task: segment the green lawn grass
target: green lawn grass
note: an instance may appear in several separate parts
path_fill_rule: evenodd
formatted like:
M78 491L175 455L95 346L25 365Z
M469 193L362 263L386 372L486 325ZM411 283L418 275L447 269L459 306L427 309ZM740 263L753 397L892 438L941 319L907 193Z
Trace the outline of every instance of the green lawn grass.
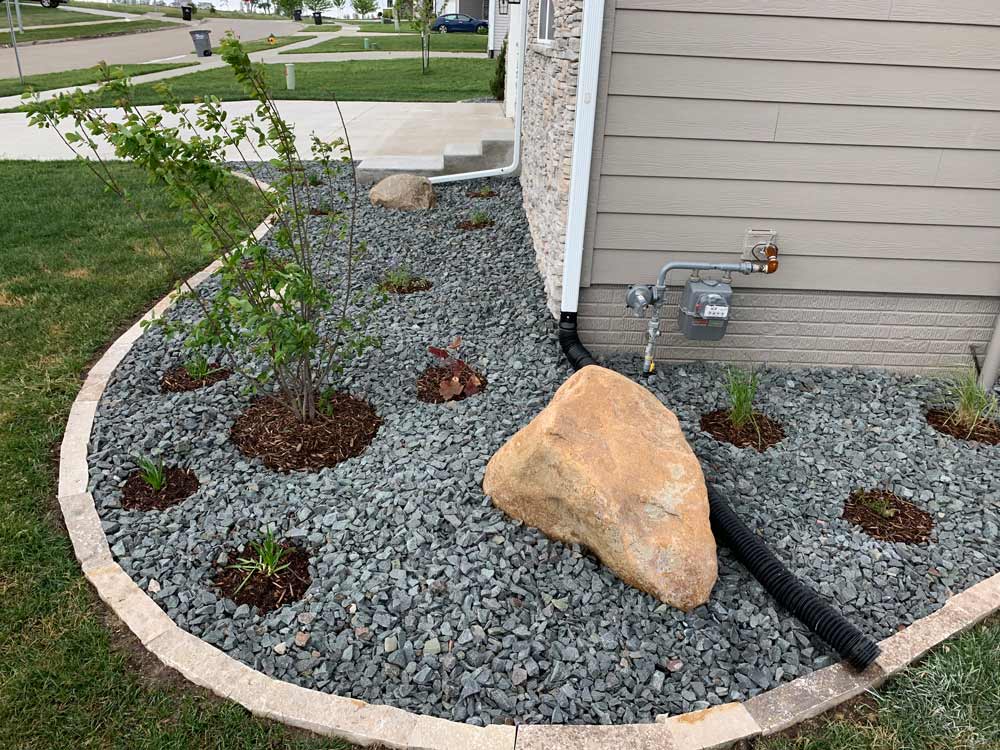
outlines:
M422 74L420 60L415 59L296 63L297 85L295 91L286 91L284 81L285 69L283 64L269 64L263 66L276 99L298 99L331 100L335 94L340 101L455 101L487 95L496 60L482 59L433 59L428 74ZM227 66L177 77L168 82L170 89L183 101L192 101L196 98L212 94L223 100L244 100L247 96ZM151 83L135 86L135 101L139 104L154 104L162 102L162 98Z
M400 31L396 32L394 24L390 23L388 24L371 22L349 21L344 22L358 27L361 33L404 33L414 34L418 32L412 28L409 20L400 20Z
M178 24L157 20L142 19L135 21L124 21L109 23L86 24L78 26L67 26L55 28L30 29L26 27L25 32L16 34L18 43L23 43L61 39L71 39L83 37L97 37L121 35L170 28L177 28ZM7 39L8 43L3 46L9 46L9 37L0 37L0 41Z
M219 701L191 687L140 678L134 656L118 646L104 623L112 618L85 581L75 560L56 505L54 454L82 373L104 346L172 288L175 279L194 273L211 260L163 195L129 164L115 167L135 198L150 209L152 224L179 260L179 267L164 261L127 208L76 162L0 162L0 200L4 208L4 243L0 265L0 749L39 750L87 748L115 750L286 750L344 749L344 744L314 738L253 717L236 704ZM248 183L233 181L256 216L264 213Z
M24 87L17 78L0 79L0 96L18 95L28 90L42 91L67 87L80 86L100 81L100 72L97 66L59 72L26 76ZM197 63L189 62L187 63L163 63L129 64L111 67L122 70L127 76L134 76L196 65Z
M314 32L327 33L339 32L342 28L339 24L331 23L325 18L323 24L317 25L309 18L304 16L304 22L308 21L300 31L314 33Z
M92 14L52 9L22 1L21 8L22 22L26 28L30 26L65 24L84 22L92 22L103 19L99 16ZM3 20L3 25L6 26L6 16L5 11L0 11L0 16ZM11 14L16 19L12 2Z
M434 35L431 40L431 53L438 52L486 52L487 36L468 34L448 34L446 35ZM374 45L369 51L379 50L384 51L421 51L421 37L416 34L398 35L369 38L370 44ZM333 38L311 46L306 50L300 50L304 53L364 52L364 35L353 36Z
M241 43L244 50L249 53L270 49L276 49L281 47L315 38L315 36L296 35L292 36L280 36L275 38L275 44L269 44L266 38ZM213 54L221 54L221 47L213 47Z
M875 696L873 709L862 708L849 717L846 712L820 721L799 737L772 739L758 743L756 750L994 750L1000 747L1000 619L990 621L938 648L919 664L903 673Z

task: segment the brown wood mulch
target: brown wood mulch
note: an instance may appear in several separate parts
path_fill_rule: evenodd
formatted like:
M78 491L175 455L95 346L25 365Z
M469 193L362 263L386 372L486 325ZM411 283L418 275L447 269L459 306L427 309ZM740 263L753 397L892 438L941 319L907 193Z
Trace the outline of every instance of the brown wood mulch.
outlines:
M483 222L474 222L467 220L463 220L456 225L457 228L463 230L468 231L481 229L493 226L494 222L490 220Z
M762 452L783 440L785 435L781 424L760 413L754 412L754 421L746 423L740 428L736 428L730 420L729 410L718 410L703 415L701 419L701 428L717 440L727 442L739 447L750 447Z
M231 439L245 456L260 458L268 468L282 472L297 471L314 471L333 466L343 461L361 454L373 440L383 421L366 401L339 392L331 394L327 401L331 413L310 424L301 423L296 415L279 400L272 397L259 398L237 418L231 430Z
M873 538L885 541L921 544L929 541L934 524L932 516L911 503L886 490L875 489L853 491L844 506L843 519L861 527ZM882 504L887 506L893 511L890 517L879 513L872 506Z
M458 371L459 382L463 390L458 395L446 399L441 392L441 383L446 379L451 378L453 374L451 365L433 366L426 368L417 379L417 396L418 400L429 403L442 403L450 400L457 401L463 400L473 394L465 394L465 388L471 378L476 377L480 381L478 393L484 391L487 385L486 378L463 362Z
M190 391L209 386L226 379L233 374L230 369L221 367L216 363L212 363L210 372L205 378L193 378L182 364L167 371L161 380L161 391L166 392L179 392Z
M491 189L484 190L467 190L466 196L472 198L489 198L496 197L497 193Z
M166 483L159 491L153 489L143 478L140 471L133 472L127 479L123 489L122 506L127 510L162 510L178 504L196 492L201 486L193 470L174 467L165 467Z
M311 577L309 573L309 553L304 549L292 544L279 544L285 551L279 564L288 563L288 567L269 577L256 572L250 575L249 580L240 588L248 573L227 567L219 568L215 577L214 582L224 596L238 604L245 604L256 607L262 612L269 612L287 604L301 599L311 584ZM242 558L253 559L254 553L249 544L243 552L230 552L227 556L233 561Z
M960 439L985 443L991 445L1000 445L1000 423L993 421L984 421L979 424L970 432L968 428L962 426L950 418L950 413L943 410L935 409L927 412L926 417L928 423L941 433Z
M401 294L409 294L426 291L431 289L433 285L431 281L421 278L414 278L404 284L394 284L384 280L380 285L381 290L388 293Z

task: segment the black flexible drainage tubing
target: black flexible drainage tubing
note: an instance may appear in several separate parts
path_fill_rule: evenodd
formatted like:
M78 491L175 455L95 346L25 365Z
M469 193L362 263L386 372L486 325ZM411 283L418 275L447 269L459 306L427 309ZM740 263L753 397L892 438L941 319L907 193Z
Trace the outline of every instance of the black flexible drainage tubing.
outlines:
M729 548L737 558L778 602L833 647L850 664L861 671L870 665L880 653L878 645L795 577L770 551L759 537L748 529L717 490L709 486L710 521L717 540ZM575 370L597 363L578 337L576 313L561 312L559 328L559 342L564 353Z

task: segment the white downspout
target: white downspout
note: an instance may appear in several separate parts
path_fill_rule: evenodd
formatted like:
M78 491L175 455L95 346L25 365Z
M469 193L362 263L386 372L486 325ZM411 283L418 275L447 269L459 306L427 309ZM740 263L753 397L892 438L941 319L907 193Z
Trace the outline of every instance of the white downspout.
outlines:
M572 157L561 298L561 312L576 314L578 306L592 159L605 2L601 0L590 0L583 3L583 15Z
M528 12L526 3L521 5L520 19L521 27L519 31L521 41L515 68L516 74L515 120L513 150L513 160L511 164L502 167L470 172L432 176L427 178L431 183L438 184L479 179L483 178L516 174L520 168L521 143L523 112L524 64L527 42Z

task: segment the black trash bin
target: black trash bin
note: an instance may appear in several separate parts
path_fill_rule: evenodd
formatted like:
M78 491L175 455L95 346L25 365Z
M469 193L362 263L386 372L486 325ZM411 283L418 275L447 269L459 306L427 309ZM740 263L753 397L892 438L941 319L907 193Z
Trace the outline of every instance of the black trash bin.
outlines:
M314 12L313 17L315 25L322 25L322 12Z
M195 48L195 52L198 57L207 57L212 55L212 51L210 37L210 31L206 30L193 30L189 32L192 38Z
M191 21L193 16L194 10L194 6L190 5L182 5L181 7L182 19L185 21Z
M293 10L292 16L294 21L301 22L302 20L302 10L298 8Z

